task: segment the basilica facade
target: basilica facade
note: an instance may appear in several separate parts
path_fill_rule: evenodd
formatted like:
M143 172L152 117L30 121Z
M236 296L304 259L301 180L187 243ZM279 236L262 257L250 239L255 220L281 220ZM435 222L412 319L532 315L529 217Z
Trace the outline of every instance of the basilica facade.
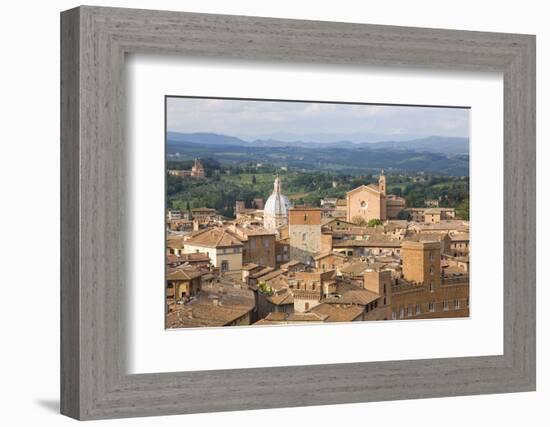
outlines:
M388 195L386 192L386 178L382 170L379 176L378 185L374 184L364 185L358 187L350 191L346 195L347 208L346 215L346 219L350 222L369 221L372 219L378 219L383 221L389 219L395 219L400 211L405 209L405 199L394 195Z

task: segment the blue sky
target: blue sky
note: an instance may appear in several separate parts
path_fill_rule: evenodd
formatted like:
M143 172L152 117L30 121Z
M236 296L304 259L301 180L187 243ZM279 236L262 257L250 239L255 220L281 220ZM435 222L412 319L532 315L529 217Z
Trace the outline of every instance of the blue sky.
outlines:
M457 108L395 106L265 101L203 99L195 98L176 98L172 97L167 99L167 125L168 131L188 133L197 132L210 132L234 136L250 141L256 139L276 139L284 141L300 140L304 141L327 142L346 140L357 142L372 142L386 140L404 140L432 136L469 137L469 109Z

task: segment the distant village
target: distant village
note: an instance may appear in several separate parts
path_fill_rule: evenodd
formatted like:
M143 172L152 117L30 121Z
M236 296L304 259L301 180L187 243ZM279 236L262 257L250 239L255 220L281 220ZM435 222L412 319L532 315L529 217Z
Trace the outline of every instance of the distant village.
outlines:
M401 320L469 316L469 222L455 218L454 208L439 208L437 200L425 200L425 208L408 208L405 198L386 193L386 178L382 170L378 177L378 184L362 185L347 192L345 199L322 199L319 207L292 205L285 195L281 180L274 175L273 190L266 201L258 197L247 205L244 201L236 201L235 218L225 218L214 209L207 207L191 209L187 211L167 210L166 328L174 328L296 324L382 320ZM205 178L205 169L200 160L196 160L191 170L169 170L168 174L187 179Z

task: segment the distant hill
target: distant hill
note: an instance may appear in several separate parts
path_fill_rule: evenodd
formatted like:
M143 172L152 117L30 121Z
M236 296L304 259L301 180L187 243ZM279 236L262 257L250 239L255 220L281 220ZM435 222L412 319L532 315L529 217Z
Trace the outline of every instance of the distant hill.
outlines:
M210 145L249 145L250 143L236 137L213 133L187 133L167 132L167 138L168 144L174 143L185 142L198 143Z
M284 166L296 169L327 171L354 174L376 173L381 169L394 172L417 172L422 171L428 173L461 176L469 176L469 154L448 154L439 152L417 151L391 143L387 146L383 144L326 144L313 147L309 144L295 145L288 143L279 146L265 145L243 141L237 138L225 139L223 135L212 137L201 134L193 134L184 136L179 135L178 140L168 139L167 151L168 155L178 154L180 160L187 160L195 158L210 158L222 163L241 164L258 163L271 164L278 167Z
M214 145L258 147L282 147L329 148L336 147L340 148L357 149L367 147L373 149L408 150L419 152L441 153L451 155L469 153L469 138L463 138L434 136L404 141L400 140L392 141L366 142L361 143L348 141L344 140L332 142L303 141L299 140L293 141L282 141L274 139L258 139L251 141L247 141L237 137L213 133L186 133L168 132L167 139L169 144L185 142L209 145Z
M413 150L419 152L426 152L450 154L469 154L469 138L464 138L432 136L430 137L406 141L385 141L373 143L370 145L374 148L384 148Z

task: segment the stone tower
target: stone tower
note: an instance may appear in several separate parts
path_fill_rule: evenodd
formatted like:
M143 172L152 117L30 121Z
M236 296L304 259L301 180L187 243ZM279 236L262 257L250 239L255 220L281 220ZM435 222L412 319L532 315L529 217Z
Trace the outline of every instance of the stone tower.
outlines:
M321 212L320 208L302 207L291 208L289 214L289 230L290 256L291 260L297 260L307 264L312 264L314 254L321 252Z
M403 276L406 280L420 283L429 284L431 290L438 288L441 282L441 275L440 271L441 267L440 257L441 245L440 241L422 242L407 241L402 244L401 252L403 261Z
M379 177L379 190L381 195L384 196L386 195L386 178L384 174L384 170L381 170Z

